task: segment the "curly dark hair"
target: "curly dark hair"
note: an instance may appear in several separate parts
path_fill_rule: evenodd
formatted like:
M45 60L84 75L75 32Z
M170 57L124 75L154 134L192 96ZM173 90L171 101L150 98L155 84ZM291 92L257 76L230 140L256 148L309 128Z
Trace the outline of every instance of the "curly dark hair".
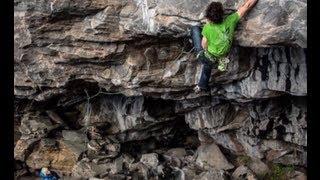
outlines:
M207 8L205 13L205 17L211 21L211 22L216 23L222 23L223 19L224 11L223 6L221 2L213 2L209 4Z

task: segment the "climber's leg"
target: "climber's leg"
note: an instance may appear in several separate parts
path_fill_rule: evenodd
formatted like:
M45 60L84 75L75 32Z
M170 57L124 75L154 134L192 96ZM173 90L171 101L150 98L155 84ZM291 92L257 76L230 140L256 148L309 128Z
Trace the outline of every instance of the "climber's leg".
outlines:
M208 84L210 79L212 67L212 63L204 56L203 49L201 43L202 38L201 31L201 27L199 26L192 26L191 29L191 35L194 48L195 51L197 55L197 59L202 63L202 67L201 71L200 80L198 84L194 89L197 93L198 92L202 90L207 90L208 88Z
M200 79L198 85L201 89L207 89L210 87L208 86L211 75L211 70L212 72L213 65L209 60L202 56L202 58L200 58L200 60L203 65L201 71Z
M204 49L202 47L201 44L202 37L201 32L201 27L199 26L192 26L191 29L191 35L193 44L195 51L197 54Z

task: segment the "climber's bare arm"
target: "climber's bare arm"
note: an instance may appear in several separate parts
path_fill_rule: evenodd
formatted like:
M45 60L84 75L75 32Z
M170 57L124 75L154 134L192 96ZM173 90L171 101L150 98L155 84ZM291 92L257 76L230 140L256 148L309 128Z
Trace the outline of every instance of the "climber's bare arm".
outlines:
M242 6L238 8L237 12L239 15L241 19L244 15L246 15L247 12L256 4L257 0L246 0Z
M205 37L203 37L202 40L201 44L203 49L207 50L208 46L207 38Z

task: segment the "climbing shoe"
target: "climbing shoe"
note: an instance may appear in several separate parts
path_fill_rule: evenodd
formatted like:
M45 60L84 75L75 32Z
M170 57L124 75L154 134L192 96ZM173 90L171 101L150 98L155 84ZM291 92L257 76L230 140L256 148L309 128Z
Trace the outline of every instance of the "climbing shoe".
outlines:
M201 87L197 85L197 87L196 85L193 89L195 93L205 92L209 92L210 89L208 88L201 88Z
M192 89L196 92L194 93L198 93L202 90L201 89L197 84L197 87L196 85L194 89Z

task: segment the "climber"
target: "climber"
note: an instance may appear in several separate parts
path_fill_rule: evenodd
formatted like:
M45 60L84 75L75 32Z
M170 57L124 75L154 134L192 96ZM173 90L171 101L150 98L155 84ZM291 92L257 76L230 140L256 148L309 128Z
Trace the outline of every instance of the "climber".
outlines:
M258 0L246 0L242 6L235 12L223 19L224 12L222 3L218 2L214 2L210 3L205 12L206 23L203 28L201 33L200 26L193 26L191 29L191 35L195 50L197 54L197 59L203 64L199 82L195 88L194 87L195 92L199 92L202 90L209 90L208 84L210 79L211 73L212 68L216 68L222 72L226 70L229 60L227 57L231 47L236 26L239 21L255 4ZM203 36L201 40L201 35Z
M59 176L55 173L52 171L52 172L47 169L49 168L43 167L40 172L40 176L41 180L55 180L59 179Z

